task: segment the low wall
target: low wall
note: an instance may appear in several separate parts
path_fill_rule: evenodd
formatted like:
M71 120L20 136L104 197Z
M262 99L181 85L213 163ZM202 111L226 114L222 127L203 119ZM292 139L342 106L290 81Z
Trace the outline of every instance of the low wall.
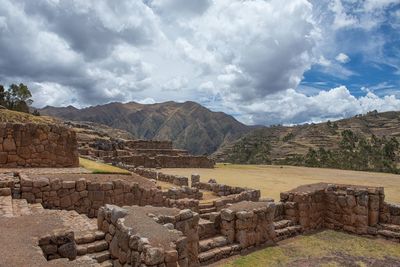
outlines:
M129 167L127 168L122 165L120 165L120 166L129 170L137 174L146 178L153 179L161 181L166 182L179 186L188 186L189 182L188 183L188 178L182 176L165 174L154 170L142 168L135 168Z
M75 167L79 166L79 162L77 146L77 141L75 132L63 126L42 124L32 124L34 123L23 124L1 123L0 126L0 167Z
M200 190L196 188L192 188L185 186L184 186L180 188L171 188L164 192L163 191L163 196L170 199L183 199L185 198L201 200L203 196L203 193L199 191Z
M236 194L249 190L248 188L236 187L231 186L212 182L205 183L203 182L198 182L196 183L192 183L192 187L194 187L203 190L211 191L215 193L220 196L226 196Z
M153 218L134 207L125 207L121 208L113 205L107 205L99 209L98 224L98 228L106 233L106 240L109 244L109 248L111 255L114 260L114 266L121 266L125 264L132 266L198 266L198 227L199 215L189 210L183 210L172 215L158 215L152 214ZM134 220L136 212L141 213L141 223L139 224ZM149 227L156 232L147 232Z
M185 155L175 156L159 155L152 157L145 155L130 155L132 156L110 157L104 157L103 160L110 163L114 162L116 163L120 163L136 166L142 166L146 168L155 168L159 167L166 168L213 168L215 164L214 161L205 156L195 156Z
M364 234L375 235L380 234L387 238L391 238L400 239L400 235L386 230L393 225L400 225L400 206L384 202L384 190L380 187L370 187L347 185L321 184L315 184L300 187L288 192L281 193L281 201L283 206L285 218L301 225L304 232L326 228L336 230L343 230L347 232L364 235ZM282 217L281 211L276 217Z
M167 141L147 140L130 140L124 142L125 146L126 146L132 149L166 149L170 150L174 148L173 147L172 141Z
M226 236L230 243L234 243L236 242L240 244L240 249L245 249L249 247L256 246L269 242L272 244L275 238L275 234L273 222L275 211L275 203L259 202L257 203L245 201L231 206L225 209L221 210L221 233Z

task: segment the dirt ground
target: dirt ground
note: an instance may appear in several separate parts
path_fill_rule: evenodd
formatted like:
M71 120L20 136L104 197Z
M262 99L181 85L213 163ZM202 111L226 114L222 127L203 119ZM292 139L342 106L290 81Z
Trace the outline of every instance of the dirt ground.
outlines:
M215 178L219 183L237 186L246 186L252 188L260 189L263 197L271 197L278 201L280 192L287 191L301 185L321 182L332 183L350 184L372 186L381 186L385 187L386 200L389 202L400 203L400 175L381 173L353 171L332 169L269 165L244 165L219 164L213 169L162 169L161 171L168 174L175 174L189 177L194 173L200 174L202 182L206 182L211 178Z

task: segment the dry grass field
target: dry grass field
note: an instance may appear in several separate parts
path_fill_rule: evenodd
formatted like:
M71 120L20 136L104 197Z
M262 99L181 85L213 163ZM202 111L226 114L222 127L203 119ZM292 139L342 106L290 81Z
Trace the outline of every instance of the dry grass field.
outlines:
M303 235L280 242L277 246L269 247L262 249L244 256L241 256L211 265L221 267L282 267L286 266L297 267L335 267L342 266L363 267L370 266L381 267L379 266L391 267L400 266L400 244L382 239L374 239L346 234L346 233L327 230L310 235Z
M266 165L248 165L219 164L213 169L161 169L162 172L170 174L176 174L190 177L191 173L197 173L201 175L201 181L205 182L214 177L219 183L237 186L246 186L252 188L260 189L263 197L271 197L278 201L280 192L289 190L301 185L320 182L348 184L354 184L385 187L386 199L389 202L400 203L400 175L381 173L352 171L332 169L326 169L288 166Z

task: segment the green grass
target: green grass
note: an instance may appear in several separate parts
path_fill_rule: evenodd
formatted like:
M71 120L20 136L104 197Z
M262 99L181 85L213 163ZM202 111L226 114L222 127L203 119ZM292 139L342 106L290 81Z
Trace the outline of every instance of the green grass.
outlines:
M226 267L239 267L250 266L248 267L283 266L347 266L340 263L340 256L347 262L351 262L353 266L370 266L365 263L372 259L374 260L378 259L383 261L388 258L400 262L400 245L397 243L379 239L372 239L329 230L306 236L299 236L293 239L282 242L277 246L272 247L268 247L245 256L239 257L229 262L219 265ZM311 265L301 265L298 261L307 262Z
M110 165L90 160L82 158L79 158L80 166L90 171L95 174L125 174L127 175L132 174L129 171Z

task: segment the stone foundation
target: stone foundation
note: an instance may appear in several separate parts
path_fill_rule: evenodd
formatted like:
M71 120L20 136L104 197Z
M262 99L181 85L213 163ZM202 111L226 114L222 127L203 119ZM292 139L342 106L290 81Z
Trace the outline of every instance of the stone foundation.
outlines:
M77 147L77 141L75 132L64 127L56 125L34 124L19 124L3 123L0 127L0 167L75 167L79 166L78 152Z

